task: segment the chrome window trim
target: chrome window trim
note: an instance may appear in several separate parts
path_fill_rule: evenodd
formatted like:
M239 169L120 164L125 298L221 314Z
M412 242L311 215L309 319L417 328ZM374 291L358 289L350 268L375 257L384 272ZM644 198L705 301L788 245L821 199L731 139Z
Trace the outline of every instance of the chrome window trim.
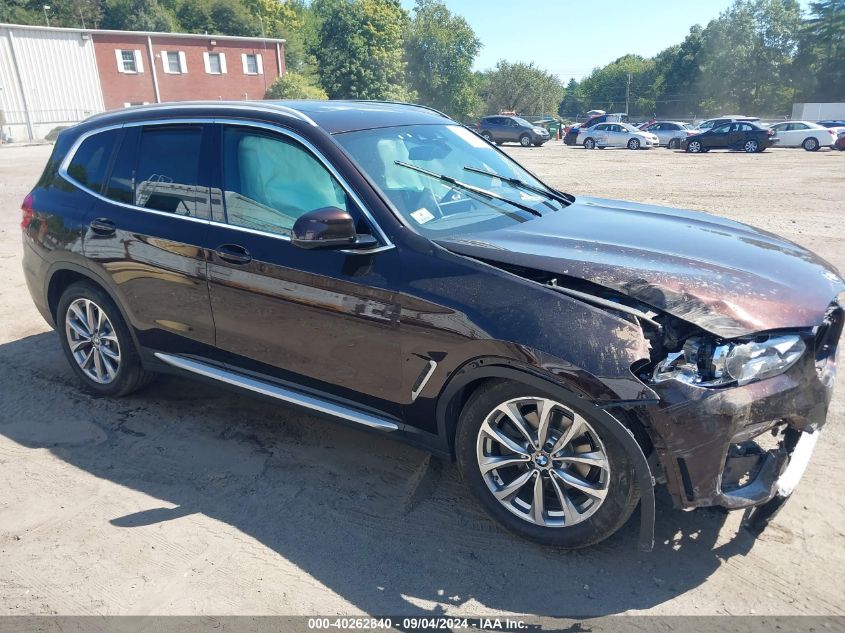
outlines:
M81 144L91 136L116 129L158 125L191 124L214 124L256 128L280 134L289 138L303 146L323 165L352 199L374 231L381 244L371 249L344 249L339 251L346 254L372 254L392 249L396 246L389 239L362 200L331 163L313 144L297 133L280 126L269 123L236 119L209 117L211 118L172 118L131 121L95 128L80 135L71 147L59 167L58 175L80 189L102 201L132 210L231 229L290 242L290 236L238 226L209 219L182 215L141 207L131 204L113 200L91 189L75 180L67 171Z

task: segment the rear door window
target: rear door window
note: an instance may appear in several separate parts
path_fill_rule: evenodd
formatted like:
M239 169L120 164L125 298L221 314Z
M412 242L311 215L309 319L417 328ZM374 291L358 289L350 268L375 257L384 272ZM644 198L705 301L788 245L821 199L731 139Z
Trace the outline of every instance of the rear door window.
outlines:
M101 193L113 152L121 133L121 129L114 129L94 134L83 141L74 155L67 169L67 174L79 184L97 193Z
M134 206L181 215L206 219L210 217L209 188L202 183L208 180L201 177L200 169L203 138L203 127L199 125L148 126L142 129L138 145L138 155L134 177Z

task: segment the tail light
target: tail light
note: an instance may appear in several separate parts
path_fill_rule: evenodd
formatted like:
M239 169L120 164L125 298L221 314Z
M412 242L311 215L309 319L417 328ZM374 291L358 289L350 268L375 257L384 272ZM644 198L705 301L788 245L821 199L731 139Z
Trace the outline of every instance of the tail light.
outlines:
M34 213L32 203L33 205L33 197L31 193L26 195L22 204L21 209L22 213L21 226L24 230L28 228L32 221Z

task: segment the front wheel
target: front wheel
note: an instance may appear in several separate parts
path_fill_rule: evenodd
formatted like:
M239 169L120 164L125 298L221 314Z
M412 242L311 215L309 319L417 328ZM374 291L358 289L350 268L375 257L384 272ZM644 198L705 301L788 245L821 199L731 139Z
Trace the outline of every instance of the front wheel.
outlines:
M755 140L752 139L745 142L743 148L746 153L755 153L759 151L759 143Z
M524 134L519 137L519 142L522 147L529 147L531 144L531 140L529 135L528 134Z
M633 150L639 150L640 148L640 143L639 139L633 138L628 141L627 145L628 149Z
M819 149L820 145L817 139L812 137L806 139L803 143L803 148L807 151L813 152Z
M104 396L120 397L134 391L148 383L153 376L142 368L140 358L127 326L114 302L101 288L92 282L82 281L70 285L61 296L57 310L57 325L63 350L74 372L88 391Z
M701 153L703 149L702 145L700 141L690 141L687 146L686 151L689 153Z
M521 384L507 381L497 381L484 386L475 392L461 413L456 436L457 460L463 479L491 516L504 526L519 535L545 544L569 548L585 547L606 539L623 525L632 512L639 498L634 468L623 447L606 429L601 421L550 396L537 393Z

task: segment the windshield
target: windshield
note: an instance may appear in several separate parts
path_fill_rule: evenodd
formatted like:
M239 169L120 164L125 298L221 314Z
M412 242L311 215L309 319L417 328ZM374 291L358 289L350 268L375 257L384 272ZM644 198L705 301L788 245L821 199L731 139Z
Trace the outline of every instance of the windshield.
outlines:
M565 207L562 203L540 192L546 191L546 187L519 165L492 147L478 135L459 125L417 125L383 128L336 134L334 138L346 149L383 192L409 225L428 237L437 238L472 232L497 229L528 221L535 216L557 211ZM480 194L472 189L483 190L506 201ZM437 176L444 176L457 182L447 182ZM521 183L507 182L504 178L515 179ZM525 184L538 192L527 190Z
M521 126L535 127L534 126L534 124L532 124L526 120L522 118L518 117L510 117Z

